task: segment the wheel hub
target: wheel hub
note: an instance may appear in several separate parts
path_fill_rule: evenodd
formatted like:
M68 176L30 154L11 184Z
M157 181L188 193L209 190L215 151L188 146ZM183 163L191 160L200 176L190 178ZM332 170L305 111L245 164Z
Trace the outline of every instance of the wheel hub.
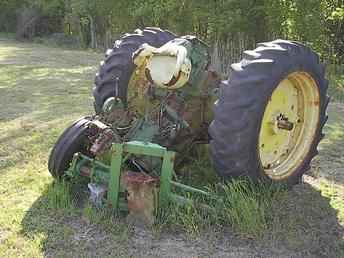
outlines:
M290 122L288 118L285 116L281 114L276 120L277 120L277 125L278 129L290 131L293 129L294 125L294 123Z
M291 74L278 85L273 92L265 110L260 132L259 143L259 149L261 164L266 174L273 179L282 179L292 174L301 163L308 152L312 143L319 118L319 95L316 83L309 74L301 72L297 72Z

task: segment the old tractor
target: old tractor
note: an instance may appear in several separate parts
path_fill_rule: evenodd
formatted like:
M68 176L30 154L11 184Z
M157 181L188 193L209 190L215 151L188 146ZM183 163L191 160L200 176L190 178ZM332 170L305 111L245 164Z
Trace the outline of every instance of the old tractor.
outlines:
M193 36L178 37L171 32L149 27L131 34L126 34L114 43L113 48L108 50L95 78L94 97L95 114L79 119L63 132L52 150L49 160L49 171L55 178L84 176L89 178L89 186L92 201L100 205L104 203L117 210L128 210L134 214L151 213L159 207L173 201L182 203L190 200L176 193L176 189L208 195L206 191L182 183L177 180L178 169L191 154L193 149L200 144L208 144L214 169L222 179L244 176L271 183L292 185L300 181L301 177L310 167L310 162L317 153L317 145L323 137L322 129L327 119L326 110L329 100L327 94L328 82L325 78L324 66L320 62L318 55L309 48L297 42L281 40L258 44L256 49L243 52L241 62L233 64L227 80L211 68L209 49L205 43Z

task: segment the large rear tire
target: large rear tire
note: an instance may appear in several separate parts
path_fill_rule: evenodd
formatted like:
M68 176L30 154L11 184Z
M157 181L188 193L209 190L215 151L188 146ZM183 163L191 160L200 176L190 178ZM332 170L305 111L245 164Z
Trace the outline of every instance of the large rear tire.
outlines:
M108 49L106 53L106 59L102 61L98 72L95 78L95 86L93 89L93 93L95 101L94 104L96 113L101 113L103 105L107 98L115 96L119 97L125 104L127 100L127 87L132 74L135 68L132 58L133 53L143 44L147 43L152 46L159 47L176 37L173 33L156 28L148 27L142 30L136 30L134 34L126 34L118 40L115 43L112 49Z
M245 51L241 62L232 65L232 70L229 80L222 82L220 99L215 103L214 112L214 119L209 128L209 132L212 138L210 142L214 166L219 175L226 178L231 177L248 176L255 180L267 180L271 182L279 182L291 185L299 182L302 176L310 167L310 162L317 153L317 147L320 141L324 136L322 129L327 120L326 110L329 100L327 94L328 82L325 78L324 67L319 61L319 57L309 48L299 43L281 40L258 44L258 48L252 51Z

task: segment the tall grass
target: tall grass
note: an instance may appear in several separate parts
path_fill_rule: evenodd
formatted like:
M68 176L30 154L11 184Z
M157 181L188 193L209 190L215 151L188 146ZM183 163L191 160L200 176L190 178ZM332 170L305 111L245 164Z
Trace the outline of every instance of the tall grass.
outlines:
M208 187L208 189L217 199L190 195L186 196L192 201L182 204L172 204L171 207L163 212L163 216L159 218L159 226L176 227L183 230L192 235L198 235L207 230L222 227L230 227L237 233L246 237L257 238L263 235L269 227L272 217L271 213L273 200L282 189L262 183L255 183L249 180L234 180L225 184L217 184L216 187Z
M102 209L95 207L92 203L88 202L87 202L85 206L82 210L82 214L83 218L87 220L87 222L91 223L92 224L98 224L106 220L111 220L111 215L112 215L104 206L103 209Z
M255 183L249 180L236 180L238 181L233 181L223 186L224 192L224 211L223 216L225 221L226 221L238 232L249 237L257 237L263 234L267 230L269 217L271 210L272 202L277 189L275 189L268 185L263 183Z
M59 181L54 181L52 185L48 188L46 198L47 196L47 203L49 208L57 209L70 210L74 208L74 203L72 199L71 192L71 184L63 180Z
M160 211L155 228L160 230L164 228L168 228L170 230L184 231L188 234L194 236L200 235L204 231L208 229L213 226L217 225L220 221L215 208L215 203L207 203L206 199L198 196L193 196L190 194L186 195L190 202L181 204L182 203L171 203L170 206Z

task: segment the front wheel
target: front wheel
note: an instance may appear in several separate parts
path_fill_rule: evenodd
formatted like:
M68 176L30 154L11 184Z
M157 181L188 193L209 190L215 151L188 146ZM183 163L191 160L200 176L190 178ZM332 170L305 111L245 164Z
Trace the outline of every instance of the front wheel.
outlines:
M57 141L52 150L49 157L48 165L48 169L52 176L56 178L59 178L63 176L65 172L69 167L75 153L79 152L87 154L87 145L89 141L87 136L88 124L90 123L90 119L88 117L84 117L77 120L69 127L64 131Z
M221 176L226 177L246 175L256 180L260 179L291 184L297 183L305 172L309 169L311 160L317 153L317 147L323 136L322 129L327 119L326 110L329 100L327 94L328 82L324 76L324 68L315 52L300 43L281 40L266 43L259 44L255 51L244 51L244 59L239 63L232 65L232 72L228 81L221 82L221 95L214 108L214 120L210 126L209 131L212 138L210 143L212 152L213 162L217 171Z

